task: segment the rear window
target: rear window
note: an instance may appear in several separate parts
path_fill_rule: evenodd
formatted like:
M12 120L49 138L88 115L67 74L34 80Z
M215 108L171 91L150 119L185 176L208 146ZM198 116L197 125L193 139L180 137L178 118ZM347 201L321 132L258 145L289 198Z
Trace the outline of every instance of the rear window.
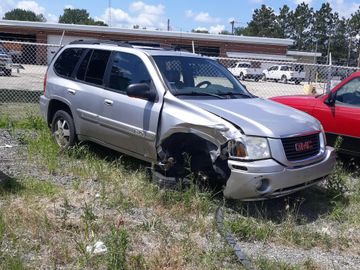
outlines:
M84 51L84 49L80 48L67 48L69 49L65 49L57 59L54 64L54 69L56 73L65 77L71 77L72 74L75 68L77 63L81 57L81 56Z

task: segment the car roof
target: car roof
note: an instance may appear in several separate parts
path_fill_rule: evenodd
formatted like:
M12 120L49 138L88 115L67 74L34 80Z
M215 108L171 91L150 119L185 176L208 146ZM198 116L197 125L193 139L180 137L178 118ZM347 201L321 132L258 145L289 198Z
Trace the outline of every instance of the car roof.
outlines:
M186 51L181 50L177 50L170 46L165 44L163 48L160 44L152 42L127 42L115 41L93 40L79 40L69 43L66 47L88 48L99 49L104 49L118 51L122 51L125 47L127 52L132 50L137 51L141 51L149 55L154 56L185 56L189 57L210 58L205 56L200 55Z

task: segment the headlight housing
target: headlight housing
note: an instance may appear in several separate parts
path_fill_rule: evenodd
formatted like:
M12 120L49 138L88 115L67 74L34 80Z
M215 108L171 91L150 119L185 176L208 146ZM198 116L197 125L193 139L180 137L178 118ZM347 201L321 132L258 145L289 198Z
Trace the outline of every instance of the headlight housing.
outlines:
M248 160L255 160L266 159L271 158L269 145L267 139L262 137L246 136L242 136L244 137L238 138L233 140L228 143L228 151L230 158Z

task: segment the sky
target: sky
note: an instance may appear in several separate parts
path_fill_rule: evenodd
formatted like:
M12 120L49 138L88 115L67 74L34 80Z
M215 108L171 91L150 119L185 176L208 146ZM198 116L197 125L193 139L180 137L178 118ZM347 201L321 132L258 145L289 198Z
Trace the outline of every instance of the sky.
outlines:
M221 1L217 0L198 0L194 1L184 0L141 0L139 1L129 0L43 0L30 1L0 0L0 17L2 18L5 12L9 11L15 8L20 8L33 11L38 14L42 13L49 22L57 22L59 17L63 12L64 8L73 8L86 9L95 20L101 20L114 27L131 28L136 24L141 28L167 30L167 20L170 19L170 29L174 31L189 32L193 29L203 30L207 30L212 33L218 33L224 30L231 31L231 26L230 21L235 21L235 27L246 26L251 19L254 10L264 4L278 12L280 7L286 4L292 9L302 2L306 2L315 9L319 9L322 3L327 1L311 0L241 0L225 0ZM340 14L340 16L348 17L358 9L360 5L360 0L329 0L332 8Z

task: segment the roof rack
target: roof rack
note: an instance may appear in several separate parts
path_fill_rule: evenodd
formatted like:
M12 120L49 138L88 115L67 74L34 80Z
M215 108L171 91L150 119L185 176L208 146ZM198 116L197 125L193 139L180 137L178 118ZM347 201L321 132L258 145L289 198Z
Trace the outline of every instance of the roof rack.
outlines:
M84 40L80 39L82 40L76 40L69 43L70 44L81 44L98 45L102 44L113 45L125 47L133 47L128 43L123 41L109 40L102 40L96 39L88 40Z
M98 45L102 44L113 45L124 47L128 47L145 49L152 50L177 50L173 46L166 44L149 41L127 41L107 40L94 39L90 40L84 40L80 39L82 40L76 40L69 43L70 44L81 44Z

